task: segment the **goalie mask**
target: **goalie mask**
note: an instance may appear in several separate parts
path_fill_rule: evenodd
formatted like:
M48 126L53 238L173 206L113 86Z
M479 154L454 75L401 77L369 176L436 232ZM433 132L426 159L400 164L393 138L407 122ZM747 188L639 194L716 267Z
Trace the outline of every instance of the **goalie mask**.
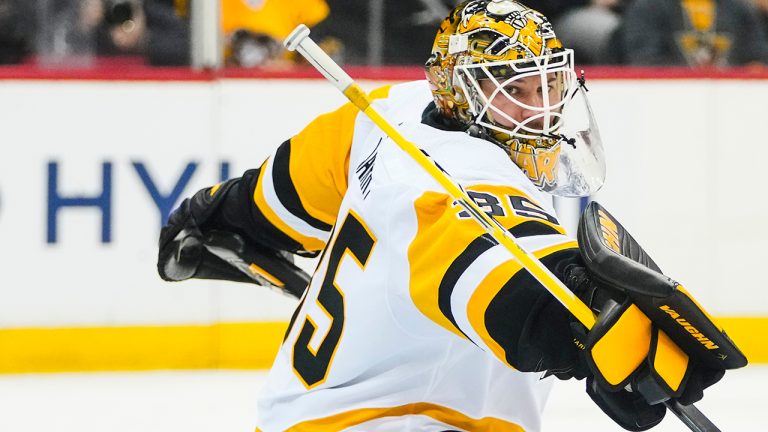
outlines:
M462 125L470 134L484 138L502 147L537 187L552 194L564 196L586 196L598 190L604 182L605 168L601 140L585 92L584 81L577 78L573 65L573 50L563 48L545 16L513 0L471 0L458 5L440 26L426 70L436 105L443 115Z

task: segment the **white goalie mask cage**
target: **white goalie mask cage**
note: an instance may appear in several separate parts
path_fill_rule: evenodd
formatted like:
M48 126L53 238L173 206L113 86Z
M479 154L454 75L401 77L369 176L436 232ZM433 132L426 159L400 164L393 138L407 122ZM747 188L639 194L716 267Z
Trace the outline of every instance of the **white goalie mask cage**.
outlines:
M508 150L512 159L540 189L555 195L570 197L589 196L602 187L605 177L605 162L601 139L592 110L587 98L583 80L579 80L573 68L573 50L566 50L538 57L507 61L455 65L453 81L460 86L467 98L470 113L474 116L474 123L484 129L489 136ZM538 94L533 97L529 94L518 96L519 87L532 88Z

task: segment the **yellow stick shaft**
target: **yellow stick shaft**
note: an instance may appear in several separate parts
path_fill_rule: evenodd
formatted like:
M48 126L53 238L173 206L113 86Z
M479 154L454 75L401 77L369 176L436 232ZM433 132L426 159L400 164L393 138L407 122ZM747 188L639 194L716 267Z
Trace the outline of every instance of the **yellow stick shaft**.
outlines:
M414 144L408 140L384 118L375 110L365 92L356 84L352 84L344 92L345 96L354 104L403 150L407 153L424 169L445 188L448 193L470 212L479 223L501 244L505 246L513 255L531 274L535 278L583 324L590 330L594 324L595 318L593 312L577 297L568 289L537 259L518 245L507 231L490 216L479 208L463 190Z
M499 223L480 209L464 190L459 186L414 144L409 141L379 113L373 107L367 94L318 46L309 37L309 30L301 24L286 38L285 45L290 50L297 50L354 104L380 128L404 151L409 155L436 180L440 183L451 196L472 215L473 219L483 226L500 244L504 245L534 278L538 281L586 327L590 329L594 326L595 317L591 310L534 256L520 247L513 236L506 231Z

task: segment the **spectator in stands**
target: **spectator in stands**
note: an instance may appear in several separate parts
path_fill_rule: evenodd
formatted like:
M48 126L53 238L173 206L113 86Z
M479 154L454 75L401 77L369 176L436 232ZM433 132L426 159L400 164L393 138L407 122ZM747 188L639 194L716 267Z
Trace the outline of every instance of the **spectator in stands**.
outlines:
M558 30L558 35L565 45L573 48L578 55L576 61L580 64L587 64L606 63L608 54L609 42L619 26L621 21L621 10L624 3L620 0L590 0L589 4L574 8L562 14L554 24Z
M149 64L159 66L181 66L190 64L191 43L190 41L191 35L189 19L190 14L189 5L191 0L144 0L143 9L146 20L146 26L147 30L145 48L145 55Z
M558 22L561 16L573 9L589 5L592 0L529 0L526 4L542 13L552 22Z
M754 0L754 3L762 19L764 29L767 29L768 34L768 0Z
M81 54L104 56L126 55L144 58L152 65L189 65L190 39L188 12L189 0L42 0L37 2L20 0L0 0L31 4L29 16L41 19L37 26L42 36L33 34L30 39L38 39L38 55L51 57L54 65L66 65L71 62L67 57Z
M149 64L159 66L175 66L188 65L190 61L190 33L189 12L190 0L100 0L103 6L102 19L100 26L97 51L99 55L142 55Z
M35 14L33 2L26 0L0 0L0 64L9 64L20 63L26 56L32 52L35 23L34 18Z
M622 54L629 65L688 65L693 67L732 66L761 63L768 64L768 41L765 34L765 28L753 6L734 0L634 0L626 10L621 44Z
M430 52L434 40L437 26L453 7L461 1L457 0L392 0L377 2L366 0L328 0L330 16L313 30L313 37L319 40L330 38L341 41L343 54L336 56L341 62L348 64L376 65L381 64L404 65L424 65L424 52Z
M97 34L97 55L144 55L147 31L146 17L141 0L84 0L95 4L99 14L100 23ZM145 0L148 4L154 0Z
M300 23L311 27L325 19L329 12L328 4L323 0L292 0L289 8L281 0L263 0L254 2L250 0L221 0L221 21L225 42L225 59L227 64L245 67L283 65L290 64L289 57L280 42Z

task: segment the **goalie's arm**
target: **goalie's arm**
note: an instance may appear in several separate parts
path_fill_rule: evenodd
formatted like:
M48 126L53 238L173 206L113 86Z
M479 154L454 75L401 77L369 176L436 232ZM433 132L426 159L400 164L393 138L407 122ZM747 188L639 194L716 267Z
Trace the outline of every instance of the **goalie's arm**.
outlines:
M165 280L181 280L193 277L205 277L197 271L203 257L208 257L199 246L204 235L212 230L234 233L242 237L248 246L312 256L324 248L347 187L348 168L354 125L358 112L350 103L334 111L318 117L292 138L279 146L260 168L247 171L240 177L199 191L180 205L161 232L158 271ZM210 268L206 276L227 279L232 276L231 269ZM387 87L372 92L372 98L387 96ZM222 264L213 258L215 265Z
M461 217L462 209L453 205L453 200L446 194L427 192L414 202L418 230L409 247L410 288L409 294L415 306L431 320L459 337L469 340L510 367L527 372L540 371L569 374L578 366L577 352L569 328L573 319L566 309L533 278L507 250L470 219ZM535 212L519 214L504 206L496 206L496 219L541 260L544 265L558 277L565 278L565 268L581 262L576 242L564 235L564 230L551 215L532 198L521 191L507 186L478 186L470 189L470 194L495 202L510 201L507 196L526 200Z

